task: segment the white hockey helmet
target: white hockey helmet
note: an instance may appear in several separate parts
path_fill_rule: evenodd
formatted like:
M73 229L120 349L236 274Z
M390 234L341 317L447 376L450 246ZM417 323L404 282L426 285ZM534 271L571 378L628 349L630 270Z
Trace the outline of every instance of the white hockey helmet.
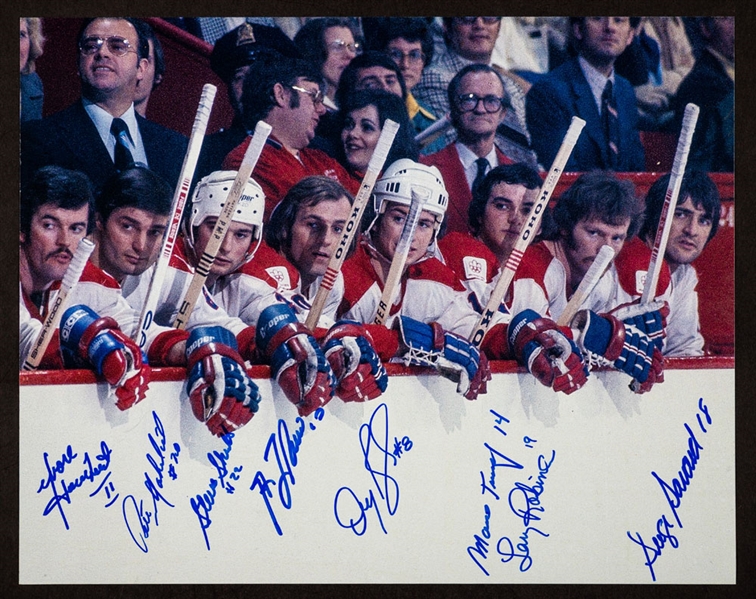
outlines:
M411 202L411 189L419 187L424 188L430 192L423 208L436 216L436 228L440 227L448 206L448 193L445 187L441 173L436 166L429 166L407 159L399 159L390 165L385 171L383 175L376 183L373 192L376 216L386 211L386 205L384 200L410 206Z
M190 244L194 248L194 228L200 226L206 218L220 216L226 200L236 177L238 171L215 171L201 179L196 185L192 199L191 212L188 220L187 233ZM253 240L246 259L251 259L255 252L262 238L265 198L263 190L254 179L249 178L237 205L232 221L247 224L254 227Z

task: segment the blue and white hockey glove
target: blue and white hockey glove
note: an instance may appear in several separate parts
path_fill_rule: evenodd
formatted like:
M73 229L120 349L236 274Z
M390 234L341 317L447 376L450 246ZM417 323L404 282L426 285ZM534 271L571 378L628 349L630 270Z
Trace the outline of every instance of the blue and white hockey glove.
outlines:
M472 401L481 393L486 393L487 381L491 379L490 370L486 356L480 353L478 349L463 338L455 334L447 332L436 322L427 324L402 315L397 320L399 324L400 340L404 363L409 365L432 366L443 376L458 383L456 391Z
M379 396L386 390L388 383L388 376L384 367L372 344L372 339L368 331L358 322L347 320L340 320L330 329L321 344L326 357L332 368L338 382L336 393L343 401L364 401L373 399Z
M232 332L220 326L198 327L191 331L186 347L187 367L188 371L187 392L190 399L193 414L200 422L204 422L213 435L219 436L235 431L249 422L257 411L261 397L257 386L247 375L243 360L237 350L237 341Z
M149 382L151 372L150 368L142 359L142 354L138 346L120 330L118 323L112 317L99 317L92 309L85 305L76 305L68 308L62 315L60 329L60 343L64 361L68 367L93 367L95 372L109 384L111 395L115 395L115 405L121 410L125 410L144 399Z
M330 365L309 329L297 320L296 316L288 305L282 303L272 305L265 309L259 317L256 334L256 345L270 361L272 374L289 400L296 405L300 416L306 416L326 405L334 395L337 382Z
M663 357L657 345L644 333L631 324L627 324L609 313L600 315L588 310L580 310L569 325L577 332L576 341L581 350L587 354L592 363L600 365L609 365L628 374L640 384L633 390L641 393L649 390L654 383L663 381Z

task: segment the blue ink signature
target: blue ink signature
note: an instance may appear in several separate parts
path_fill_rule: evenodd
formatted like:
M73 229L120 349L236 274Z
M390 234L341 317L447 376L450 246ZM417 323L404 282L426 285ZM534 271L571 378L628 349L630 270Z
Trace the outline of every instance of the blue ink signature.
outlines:
M167 441L164 426L157 413L153 410L154 430L155 436L148 432L148 440L155 455L148 451L145 456L152 470L144 472L144 485L149 493L152 500L152 510L145 509L144 501L140 499L138 503L133 494L126 495L122 502L122 512L124 521L131 538L140 550L147 553L148 549L146 540L149 536L151 523L154 517L154 525L159 526L158 509L158 503L162 502L171 509L175 506L165 498L162 492L164 488L164 473L166 469L166 459ZM180 446L174 443L174 451L168 459L177 463ZM173 464L169 463L169 476L174 480L176 476Z
M215 503L218 489L223 489L229 494L233 494L235 487L230 484L229 480L237 481L244 466L235 466L229 474L227 464L232 450L234 433L227 433L221 437L227 447L220 451L216 450L207 453L208 460L216 470L217 476L209 479L207 490L190 499L190 504L198 520L203 536L207 550L211 550L207 530L212 523L210 515Z
M104 440L100 442L100 453L95 456L95 465L92 461L88 452L84 453L82 460L84 468L82 472L74 474L70 483L61 476L66 473L67 466L72 466L78 454L74 453L70 443L60 458L51 465L48 452L43 452L43 459L47 473L46 478L41 479L37 494L49 488L53 494L44 509L43 516L49 515L52 511L57 509L67 530L69 526L62 503L71 504L71 494L86 482L92 482L109 469L112 451ZM106 473L105 480L111 472Z
M677 477L673 477L671 483L666 482L660 475L654 471L650 472L659 485L671 510L678 529L683 527L678 511L681 505L683 496L689 488L703 449L694 432L688 423L683 423L688 435L687 443L689 447L681 460L681 466ZM646 543L640 533L636 531L635 537L627 530L627 535L630 540L641 547L644 553L645 563L652 577L652 581L657 581L653 565L661 555L667 543L673 548L678 548L680 540L670 531L676 528L664 514L656 522L656 533L652 537L653 546ZM712 421L708 406L704 403L703 398L699 398L698 406L699 412L696 417L700 431L705 435L708 431L705 425L711 425Z
M467 551L469 556L483 572L488 577L489 573L481 563L479 559L488 559L489 545L488 541L491 537L490 526L491 508L486 503L484 506L484 525L481 530L482 537L476 533L474 536L474 545L468 546Z
M274 527L279 537L284 535L275 513L271 500L273 496L271 485L278 487L278 498L281 506L288 510L292 508L292 495L291 488L296 482L293 470L299 463L298 456L306 429L306 422L302 417L296 417L297 428L291 435L284 419L279 419L276 433L272 433L268 440L264 455L265 463L270 461L272 452L278 471L278 479L267 478L262 471L257 470L249 491L258 491L263 500ZM320 421L324 418L325 412L322 408L318 408L313 415L315 420ZM316 427L314 423L310 422L309 429L315 431Z
M364 461L364 467L370 473L376 489L390 516L394 515L398 507L400 493L398 481L388 473L390 458L392 467L396 465L403 452L411 450L412 442L406 435L400 440L394 437L393 450L389 443L388 416L388 407L383 402L374 411L368 424L363 424L360 428L359 435ZM373 490L370 490L363 503L352 489L345 486L337 491L334 501L334 514L339 526L352 530L358 537L366 533L368 523L366 515L368 510L374 509L381 529L387 534L379 504ZM378 452L378 469L374 468L369 454L374 446Z

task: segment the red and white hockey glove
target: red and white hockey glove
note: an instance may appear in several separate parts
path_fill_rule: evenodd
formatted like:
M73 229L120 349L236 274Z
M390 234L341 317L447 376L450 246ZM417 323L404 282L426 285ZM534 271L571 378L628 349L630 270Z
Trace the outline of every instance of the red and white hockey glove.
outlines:
M257 386L247 375L242 357L238 354L236 338L231 331L219 326L196 327L191 333L186 346L187 366L188 374L187 389L193 413L200 422L204 422L213 435L219 436L235 431L249 422L257 411L261 397Z
M487 381L491 380L490 368L486 356L466 340L458 335L447 332L436 322L426 324L408 317L402 316L397 319L400 335L400 346L403 351L403 360L406 365L432 366L444 377L457 382L457 392L467 399L474 400L479 395L487 392Z
M270 361L272 374L289 400L296 405L300 416L306 416L326 405L334 395L337 383L332 369L309 329L299 322L291 308L285 304L281 303L272 305L265 309L259 317L256 334L256 345Z
M388 383L388 375L373 346L370 334L360 323L348 320L340 320L331 328L321 343L325 356L332 368L338 382L336 393L343 401L364 401L373 399L379 396L386 390Z
M130 338L123 334L115 320L110 317L100 317L86 305L76 305L67 309L61 319L60 335L61 349L65 360L74 366L89 365L110 385L110 393L115 396L115 405L121 410L125 410L144 399L150 378L150 367L143 363L141 350Z
M555 322L547 318L542 318L534 310L524 310L515 316L509 324L508 335L510 350L519 363L523 364L536 379L547 387L569 394L581 388L587 381L588 369L578 348L572 340L560 332Z

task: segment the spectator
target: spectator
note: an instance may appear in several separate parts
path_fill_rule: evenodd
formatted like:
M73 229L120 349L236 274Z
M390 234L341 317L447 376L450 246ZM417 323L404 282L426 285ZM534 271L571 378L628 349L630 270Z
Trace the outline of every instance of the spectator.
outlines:
M25 123L21 130L21 167L22 181L42 166L52 164L84 172L98 191L111 175L135 162L143 163L175 187L177 183L185 153L187 140L184 136L144 119L134 109L137 82L144 77L149 49L147 40L141 37L131 19L99 17L85 22L77 39L82 98L70 107L42 120Z
M20 122L31 120L42 119L44 93L42 80L36 72L36 61L43 53L43 46L45 39L42 33L42 20L38 18L21 18L20 19Z
M579 116L586 124L566 166L566 171L588 171L594 169L609 169L617 171L642 171L645 167L644 153L637 126L638 116L634 91L630 83L614 72L614 62L632 40L634 19L626 17L571 17L578 54L534 84L527 97L527 122L539 163L546 168L550 168L573 116Z
M210 59L210 66L226 85L226 91L235 116L229 126L205 137L195 172L195 181L219 170L227 154L241 143L252 132L247 130L242 121L241 102L244 78L252 63L256 60L260 53L274 51L291 58L299 58L300 54L293 42L277 28L253 23L245 23L218 39L213 48Z
M386 53L400 68L407 90L405 102L410 119L416 133L420 133L437 120L437 116L413 97L412 91L420 81L423 71L433 60L433 39L426 20L422 18L390 17L381 19L372 19L376 32L371 44L371 48ZM423 153L431 153L442 148L445 140L438 138L423 147Z
M421 158L422 163L437 166L446 183L449 194L449 204L446 223L447 231L467 232L468 207L475 191L489 170L501 164L510 164L514 161L507 156L494 144L497 128L511 104L505 90L502 78L497 71L486 65L473 63L461 69L449 84L448 96L451 107L451 119L455 129L457 140L438 152Z
M315 135L315 128L325 110L323 106L322 80L318 71L310 62L266 53L252 63L244 81L242 99L242 122L246 130L253 131L258 121L263 120L273 128L252 175L265 192L265 223L268 219L271 211L293 185L307 175L325 175L336 179L352 193L356 193L359 186L336 160L319 150L307 147ZM238 170L251 137L249 137L227 155L222 167L227 170Z
M450 106L447 93L449 82L461 68L472 63L491 65L492 54L500 27L500 17L461 17L443 19L445 51L436 56L433 63L423 71L422 78L414 90L414 95L421 104L428 107L433 114L439 117L449 114ZM518 160L528 161L533 158L529 148L530 141L525 120L525 95L522 80L511 73L496 66L503 78L505 88L513 108L508 112L500 128L497 144L507 154ZM445 144L455 140L455 131L449 130L446 135Z
M685 107L689 102L698 105L700 109L698 124L692 142L689 160L691 167L712 171L733 171L733 158L732 137L726 140L724 136L727 126L731 132L732 115L734 102L734 17L702 17L698 22L701 34L706 41L705 49L697 59L693 68L680 85L675 101L677 130L681 123Z
M680 17L645 17L641 25L642 32L658 43L660 51L661 82L653 81L635 87L636 96L641 120L641 128L653 130L671 130L674 113L673 101L682 80L690 71L694 63L694 58L691 46L686 34L684 23Z
M351 19L335 17L325 17L307 21L299 30L294 38L294 42L303 57L316 65L326 83L325 97L332 101L336 102L336 94L342 72L352 59L361 53L361 43L356 39L360 36Z
M357 180L361 181L374 151L386 119L391 119L400 125L399 129L384 164L389 165L401 158L417 160L418 150L406 111L401 101L396 95L380 90L361 90L346 99L339 113L339 119L341 131L338 158L341 163Z
M135 19L134 24L137 28L141 37L147 40L149 47L148 62L142 79L137 82L137 91L134 102L136 112L141 116L146 118L147 107L151 93L158 87L163 80L165 69L165 61L162 46L152 27L145 21L139 19Z

